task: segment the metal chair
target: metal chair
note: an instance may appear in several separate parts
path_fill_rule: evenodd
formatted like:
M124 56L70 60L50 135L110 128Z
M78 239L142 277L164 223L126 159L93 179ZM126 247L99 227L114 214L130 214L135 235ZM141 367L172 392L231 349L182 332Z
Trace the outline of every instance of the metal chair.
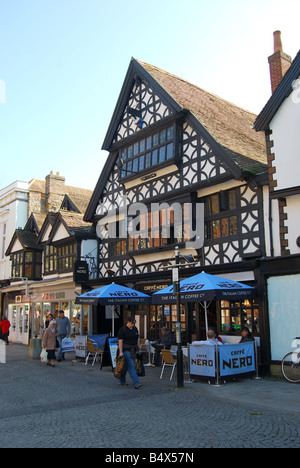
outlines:
M102 365L103 352L101 349L97 348L95 348L93 343L89 340L87 342L87 348L88 352L85 364L86 366L88 363L88 361L90 357L94 357L92 365L93 367L97 359L98 356Z
M174 373L177 363L177 359L173 357L173 356L170 350L162 350L161 352L163 359L163 368L161 374L160 379L162 379L164 372L166 366L172 367L172 371L170 379L170 382L173 378Z

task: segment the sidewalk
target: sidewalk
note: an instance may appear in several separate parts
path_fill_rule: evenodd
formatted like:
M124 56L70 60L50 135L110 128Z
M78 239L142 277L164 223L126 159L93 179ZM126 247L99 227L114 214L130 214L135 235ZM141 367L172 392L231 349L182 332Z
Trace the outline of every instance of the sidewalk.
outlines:
M241 378L236 381L230 381L217 387L204 382L191 382L185 381L184 385L184 389L194 389L200 392L204 396L213 396L236 402L244 403L267 407L275 410L279 408L286 411L292 411L300 414L300 384L290 384L280 377L271 377L258 380L251 378ZM56 371L61 372L61 371L79 374L94 375L95 377L105 379L105 384L114 388L118 382L113 376L112 367L104 367L101 371L99 363L92 367L92 359L86 367L82 359L76 359L74 353L66 353L66 361L62 363L56 363ZM164 378L160 380L161 368L145 367L146 372L146 376L141 378L144 389L147 393L160 391L164 389L174 390L177 389L177 377L175 372L172 382L169 379L171 373L170 369L166 368ZM45 366L38 361L29 359L29 349L26 345L10 344L7 348L7 366L18 363L26 364L37 371L42 371ZM130 384L130 378L128 374L127 379Z
M121 387L113 376L111 368L107 366L101 370L99 364L86 366L81 362L73 362L74 354L66 355L67 360L50 368L38 361L29 360L29 347L11 344L7 348L7 364L0 364L0 388L3 404L0 410L0 439L3 447L104 447L167 448L246 447L300 447L300 410L299 385L292 385L277 377L259 380L250 379L227 383L218 387L196 382L186 383L184 388L178 389L176 377L170 382L170 369L166 369L164 377L160 380L160 368L146 367L146 376L141 378L142 390L134 390L128 377L129 387Z

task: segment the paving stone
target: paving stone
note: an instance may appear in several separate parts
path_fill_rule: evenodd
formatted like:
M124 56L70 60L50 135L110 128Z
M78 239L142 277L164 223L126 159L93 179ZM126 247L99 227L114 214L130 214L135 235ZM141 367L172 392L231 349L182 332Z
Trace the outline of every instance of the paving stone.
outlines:
M10 345L7 350L7 364L0 364L0 387L2 404L0 410L0 438L2 447L13 448L55 447L60 448L136 448L162 449L229 448L300 448L300 412L299 385L292 385L280 379L242 380L217 387L202 383L186 383L184 388L178 390L176 378L170 383L167 375L160 381L160 368L146 368L146 376L140 379L144 387L138 391L131 386L121 388L109 367L100 371L99 366L85 366L80 362L72 363L72 356L54 368L48 367L38 361L29 361L29 348L19 345Z

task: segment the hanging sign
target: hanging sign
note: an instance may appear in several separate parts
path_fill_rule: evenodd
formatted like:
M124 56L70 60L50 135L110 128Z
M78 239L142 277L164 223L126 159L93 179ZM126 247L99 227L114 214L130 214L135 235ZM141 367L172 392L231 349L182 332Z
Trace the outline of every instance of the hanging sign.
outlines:
M74 282L79 284L81 283L85 283L89 281L89 267L87 262L83 261L77 261L75 262L74 271Z

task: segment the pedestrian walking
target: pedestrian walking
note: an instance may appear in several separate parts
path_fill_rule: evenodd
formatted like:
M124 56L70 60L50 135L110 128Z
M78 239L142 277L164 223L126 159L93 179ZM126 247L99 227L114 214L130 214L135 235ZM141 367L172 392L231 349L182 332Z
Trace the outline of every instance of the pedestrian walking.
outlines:
M125 356L126 361L125 366L125 371L120 382L121 385L127 385L126 380L126 375L128 371L135 389L140 389L142 386L137 375L135 365L135 358L137 353L141 354L140 353L140 347L139 332L135 325L136 321L133 317L129 317L126 325L121 328L118 333L119 357Z
M50 367L55 367L55 366L54 362L56 358L55 353L56 345L56 341L58 333L56 327L56 323L55 321L51 321L48 328L45 331L43 335L42 341L42 345L44 349L46 349L48 356L47 365L52 366Z
M9 333L9 332L11 325L8 319L4 316L3 315L3 319L0 323L0 339L4 339L2 340L7 344L5 345L9 345L9 339L8 341Z
M69 319L64 315L64 311L60 309L59 313L59 317L56 320L56 328L57 326L58 335L59 349L58 362L61 362L61 360L64 360L64 353L62 353L62 342L64 339L69 337L71 333L71 325Z

